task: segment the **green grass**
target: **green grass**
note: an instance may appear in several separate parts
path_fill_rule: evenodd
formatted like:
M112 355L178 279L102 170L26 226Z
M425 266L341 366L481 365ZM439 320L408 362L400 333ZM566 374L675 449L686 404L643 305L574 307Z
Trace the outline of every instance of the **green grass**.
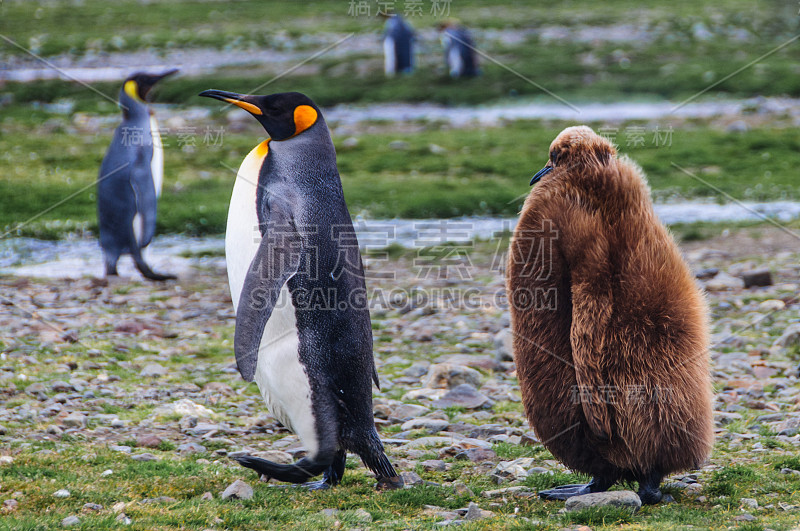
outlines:
M325 54L309 63L314 72L293 71L269 84L269 92L296 90L309 94L319 105L400 101L472 104L519 96L537 96L556 104L541 87L571 101L629 99L643 97L681 100L713 86L706 96L800 95L800 81L796 63L797 41L776 50L800 32L800 25L793 6L772 0L713 2L651 2L633 9L625 0L604 3L602 10L586 0L561 3L558 10L520 0L497 2L492 7L476 0L463 0L452 6L452 14L475 29L495 32L477 40L478 47L493 59L481 59L482 78L453 81L442 72L439 43L430 39L421 43L420 68L412 75L389 80L383 77L380 47L352 50L345 55ZM266 3L244 0L223 7L199 1L169 1L146 4L126 0L110 6L100 0L87 0L78 5L62 0L42 4L33 10L27 2L7 1L0 4L0 18L7 24L6 37L42 56L145 50L160 52L204 46L252 56L253 66L226 67L194 77L176 77L159 88L161 102L215 105L194 96L209 86L246 92L350 33L378 36L383 24L373 17L349 17L347 0ZM97 94L76 83L52 80L26 84L8 83L0 92L12 95L16 103L53 102L63 97L75 100L77 110L95 110L99 102ZM543 38L542 30L554 25L577 29L591 24L622 35L619 25L632 23L648 33L647 39L628 42L599 39ZM253 53L264 46L288 57L288 64L277 71L260 66L270 52ZM411 21L418 29L429 29L442 19L427 13ZM99 92L114 95L119 91L119 82L92 84ZM498 30L527 30L520 38L506 41L498 37ZM24 50L3 41L2 53L26 58Z
M452 130L431 123L415 134L381 133L360 135L356 147L342 147L343 134L333 138L338 147L338 163L351 215L365 214L373 217L442 218L466 215L516 216L529 189L528 177L545 163L549 144L565 124L535 121L512 122L502 127ZM14 234L49 238L96 228L94 184L96 173L110 137L110 128L77 140L67 120L39 111L3 119L0 152L10 170L0 182L0 226ZM625 133L645 124L621 124L616 140L621 151L642 165L656 198L723 199L714 187L741 200L797 199L795 168L800 167L800 133L797 129L759 128L735 135L700 125L674 126L669 146L654 144L652 132L646 135L644 145L628 145ZM207 146L198 141L195 151L188 154L178 149L175 137L165 136L165 187L159 206L158 231L194 234L223 233L234 175L228 168L236 168L249 150L263 136L256 121L245 133L226 133L222 146ZM691 227L683 233L684 240L701 239L709 232L701 227ZM399 150L388 147L393 140L407 141L408 149ZM692 178L670 165L675 161L701 179ZM193 125L199 129L219 126L214 119ZM445 154L432 153L429 147L433 143L447 150Z

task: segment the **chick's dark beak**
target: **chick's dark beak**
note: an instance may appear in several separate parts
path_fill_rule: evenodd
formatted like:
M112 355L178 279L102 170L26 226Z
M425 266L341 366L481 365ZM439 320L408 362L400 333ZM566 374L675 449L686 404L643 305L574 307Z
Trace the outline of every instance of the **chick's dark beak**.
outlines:
M251 96L242 94L211 89L212 90L206 90L200 93L199 96L213 98L235 105L251 113L251 114L259 116L263 114L261 108L253 102Z
M549 163L536 173L532 178L530 182L531 186L540 180L543 176L547 174L553 170L553 166Z

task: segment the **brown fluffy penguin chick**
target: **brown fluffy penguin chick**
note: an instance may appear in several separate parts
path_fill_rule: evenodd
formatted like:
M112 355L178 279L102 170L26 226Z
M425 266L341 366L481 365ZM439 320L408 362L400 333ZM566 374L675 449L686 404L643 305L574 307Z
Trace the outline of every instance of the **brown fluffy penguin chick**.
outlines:
M605 491L619 479L637 481L643 503L656 503L661 499L660 482L666 474L699 467L707 458L713 443L712 398L708 361L708 320L706 303L668 230L657 219L640 168L626 158L617 158L614 146L585 126L566 128L551 145L549 162L531 181L541 180L527 197L510 248L507 272L507 289L510 299L515 362L527 416L541 442L570 469L594 476L589 485L568 485L539 493L545 499L565 499L573 495Z

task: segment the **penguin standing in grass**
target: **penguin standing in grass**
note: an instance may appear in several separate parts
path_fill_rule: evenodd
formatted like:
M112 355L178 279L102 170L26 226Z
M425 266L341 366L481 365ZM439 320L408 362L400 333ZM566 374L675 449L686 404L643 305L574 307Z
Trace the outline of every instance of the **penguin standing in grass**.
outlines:
M226 257L231 295L237 313L234 347L238 369L246 382L255 380L273 416L299 436L308 454L290 466L248 456L237 458L237 462L268 477L294 483L304 483L322 473L322 481L305 483L310 488L327 488L338 484L344 472L347 450L356 453L377 477L379 488L398 488L403 484L387 458L373 422L371 385L378 382L372 351L372 336L362 262L353 226L344 199L333 143L321 112L311 99L299 92L254 96L207 89L199 95L225 101L250 112L271 136L248 153L239 170L233 190L226 231Z
M444 50L445 62L449 75L454 78L467 77L474 77L479 75L478 64L476 50L471 34L466 28L454 20L451 20L439 25L439 29L442 33L441 40Z
M413 70L413 54L414 32L410 25L403 20L403 18L396 14L394 15L387 15L387 20L385 26L383 43L385 63L385 72L386 76L393 76L398 73L411 73Z
M117 276L117 262L123 253L131 254L138 269L144 277L156 281L175 279L174 275L156 273L148 266L141 253L149 245L155 233L157 200L161 192L163 177L163 151L157 123L146 102L152 87L162 79L178 71L174 69L158 75L139 73L130 76L124 83L119 96L119 102L123 115L123 121L117 130L102 162L97 182L98 216L100 244L104 254L106 276Z
M527 417L540 440L567 468L593 476L589 484L564 485L538 493L547 500L565 500L573 496L605 491L619 480L639 482L638 494L644 504L655 504L663 498L659 486L664 476L703 465L714 443L713 400L708 357L708 311L706 302L676 244L653 210L649 189L639 167L625 157L618 157L613 145L586 126L566 128L551 144L549 161L530 181L537 184L526 200L509 251L507 278L516 367Z

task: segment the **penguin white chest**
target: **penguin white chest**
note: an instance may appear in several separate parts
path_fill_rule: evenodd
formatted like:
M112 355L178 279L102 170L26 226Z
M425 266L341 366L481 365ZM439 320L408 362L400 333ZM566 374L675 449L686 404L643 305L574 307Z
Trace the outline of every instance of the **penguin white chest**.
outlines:
M385 68L385 74L389 76L394 75L396 71L396 55L395 42L393 38L387 35L384 39L383 46L384 46Z
M297 434L311 456L315 455L319 447L312 404L310 383L304 365L300 362L299 351L300 344L294 308L288 287L284 283L277 302L265 327L259 347L257 364L254 378L272 414L285 426ZM256 207L258 176L266 154L266 149L260 155L258 146L245 158L238 172L229 209L225 243L227 268L234 311L238 309L246 276L257 253L261 238Z
M151 161L151 173L155 190L156 198L160 197L163 183L163 147L157 122L155 116L150 115L150 128L152 140L153 154Z

